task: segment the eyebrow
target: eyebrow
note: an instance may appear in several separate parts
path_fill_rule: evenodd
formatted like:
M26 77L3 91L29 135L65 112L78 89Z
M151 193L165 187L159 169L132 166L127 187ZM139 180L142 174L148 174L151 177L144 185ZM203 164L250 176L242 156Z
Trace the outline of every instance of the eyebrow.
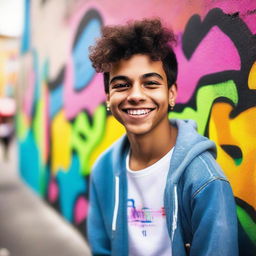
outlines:
M162 80L164 80L162 76L160 74L153 72L149 73L147 73L143 75L142 74L142 78L157 77L161 79Z
M130 79L126 76L116 76L112 78L109 83L110 84L117 80L121 80L130 81Z
M153 72L149 73L147 73L142 75L141 78L145 79L146 78L152 77L156 77L162 80L164 80L162 76L160 74ZM125 76L119 75L121 76L116 76L111 79L109 83L110 84L116 81L117 80L131 81L130 80L127 76Z

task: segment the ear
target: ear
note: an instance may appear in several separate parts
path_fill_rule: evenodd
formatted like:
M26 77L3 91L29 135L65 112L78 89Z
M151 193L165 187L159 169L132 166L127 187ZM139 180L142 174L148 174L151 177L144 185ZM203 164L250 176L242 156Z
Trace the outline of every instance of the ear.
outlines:
M169 103L170 101L175 103L177 95L177 86L178 85L174 84L168 89L169 91Z

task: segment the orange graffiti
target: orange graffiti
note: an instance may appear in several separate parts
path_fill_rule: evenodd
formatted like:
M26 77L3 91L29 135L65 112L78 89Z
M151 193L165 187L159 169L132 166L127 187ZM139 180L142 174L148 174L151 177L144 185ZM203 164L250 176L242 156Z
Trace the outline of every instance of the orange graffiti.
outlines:
M226 103L217 103L213 105L209 126L209 138L215 141L217 145L217 160L223 169L229 180L233 189L234 195L246 202L253 207L256 208L256 200L255 196L256 192L256 138L256 107L253 107L243 112L234 118L233 119L229 116L232 110L232 106ZM227 150L229 148L233 149L234 155Z

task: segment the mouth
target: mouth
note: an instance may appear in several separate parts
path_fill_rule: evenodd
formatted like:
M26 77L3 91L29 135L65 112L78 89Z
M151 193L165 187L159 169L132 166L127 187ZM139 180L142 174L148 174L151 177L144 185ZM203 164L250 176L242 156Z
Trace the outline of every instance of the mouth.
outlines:
M139 109L122 109L122 111L126 113L130 116L144 116L148 114L156 108L141 108Z

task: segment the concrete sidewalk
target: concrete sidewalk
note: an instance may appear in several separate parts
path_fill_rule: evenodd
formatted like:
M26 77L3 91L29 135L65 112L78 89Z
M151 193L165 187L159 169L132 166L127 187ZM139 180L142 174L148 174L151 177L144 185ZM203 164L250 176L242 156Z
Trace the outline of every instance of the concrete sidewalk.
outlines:
M19 178L17 172L16 150L14 142L13 144L8 164L1 159L2 153L0 148L0 237L0 256L84 256L91 255L85 241L81 235L55 211L29 189Z

